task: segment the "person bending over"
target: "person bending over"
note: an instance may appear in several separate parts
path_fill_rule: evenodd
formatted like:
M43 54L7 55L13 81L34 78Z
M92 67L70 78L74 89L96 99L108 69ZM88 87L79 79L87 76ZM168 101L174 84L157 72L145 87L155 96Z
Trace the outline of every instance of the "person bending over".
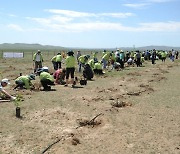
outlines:
M0 93L4 95L6 96L4 97L6 97L12 101L16 99L16 97L12 96L7 92L4 90L4 86L5 87L9 84L10 84L9 80L5 78L1 80L0 83Z
M33 74L29 74L31 75L21 76L20 76L15 80L16 86L14 89L18 88L23 89L33 89L34 87L31 81L31 80L35 80L35 75Z

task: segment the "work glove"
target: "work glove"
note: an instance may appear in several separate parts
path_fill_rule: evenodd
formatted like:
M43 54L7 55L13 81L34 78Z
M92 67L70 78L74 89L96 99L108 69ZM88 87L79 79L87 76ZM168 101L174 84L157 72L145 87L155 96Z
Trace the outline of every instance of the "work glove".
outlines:
M11 96L10 100L12 101L16 100L16 97L12 96Z

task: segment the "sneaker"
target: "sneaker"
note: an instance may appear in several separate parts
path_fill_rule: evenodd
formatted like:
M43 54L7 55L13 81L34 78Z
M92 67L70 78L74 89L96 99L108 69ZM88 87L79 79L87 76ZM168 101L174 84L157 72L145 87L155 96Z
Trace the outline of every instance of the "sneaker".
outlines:
M73 84L72 87L73 88L76 86Z
M46 88L49 90L51 90L51 87L49 86Z
M45 88L44 87L43 91L50 91L51 89L51 87L49 86Z
M65 84L64 87L67 87L69 85Z
M75 82L74 80L73 85L76 85L76 81Z

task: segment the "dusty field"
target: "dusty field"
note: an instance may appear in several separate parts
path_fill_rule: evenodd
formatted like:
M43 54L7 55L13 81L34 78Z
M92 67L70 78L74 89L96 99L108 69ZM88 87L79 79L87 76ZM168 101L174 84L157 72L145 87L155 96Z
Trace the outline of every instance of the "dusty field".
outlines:
M13 80L10 81L12 84L6 89L12 94L21 93L25 99L22 103L21 108L22 119L15 118L15 107L13 103L0 103L0 153L5 154L11 153L16 154L37 154L41 153L64 154L70 154L74 153L81 154L135 154L139 153L146 154L180 154L180 97L179 93L180 89L180 67L178 62L173 63L168 60L164 65L159 60L156 65L152 66L149 61L142 68L127 68L123 71L117 72L112 71L103 76L96 76L93 81L89 81L87 86L80 88L76 88L64 87L58 84L53 88L57 91L46 92L42 91L24 91L18 92L10 89L13 85ZM2 66L1 71L2 75L12 80L17 76L19 72L27 73L31 71L31 67L25 63L15 65L13 61L7 66L7 61L1 61ZM35 82L38 82L38 78Z

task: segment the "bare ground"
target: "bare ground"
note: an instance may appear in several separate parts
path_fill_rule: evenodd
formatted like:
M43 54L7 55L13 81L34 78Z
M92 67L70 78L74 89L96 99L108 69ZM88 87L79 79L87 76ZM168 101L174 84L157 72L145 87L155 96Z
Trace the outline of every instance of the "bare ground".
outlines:
M22 119L15 118L15 106L11 103L0 103L0 153L4 154L8 153L19 154L50 153L57 154L61 153L66 154L74 153L83 154L135 154L139 153L148 154L154 154L158 153L167 154L180 154L180 97L179 93L180 89L180 81L179 83L180 71L179 64L167 62L165 65L160 62L153 66L148 63L144 67L138 68L127 68L123 71L119 72L108 72L107 75L95 77L94 81L89 81L87 86L74 88L57 85L53 87L56 91L45 92L43 91L25 91L17 92L9 89L13 94L21 93L25 99L22 103L21 108ZM16 76L8 72L7 77L12 79ZM10 66L8 70L16 69L16 66Z

